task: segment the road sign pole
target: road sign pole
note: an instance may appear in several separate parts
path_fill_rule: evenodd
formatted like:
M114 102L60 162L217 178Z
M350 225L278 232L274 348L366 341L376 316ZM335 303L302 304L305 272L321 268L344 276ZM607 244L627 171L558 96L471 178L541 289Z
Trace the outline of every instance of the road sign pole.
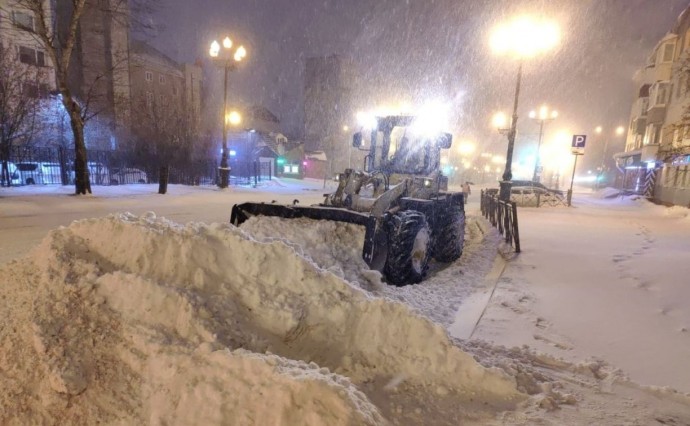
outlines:
M574 178L576 169L577 161L577 160L579 156L578 154L574 154L575 157L573 169L571 180L570 189L568 190L567 197L567 204L570 208L571 205L573 189Z

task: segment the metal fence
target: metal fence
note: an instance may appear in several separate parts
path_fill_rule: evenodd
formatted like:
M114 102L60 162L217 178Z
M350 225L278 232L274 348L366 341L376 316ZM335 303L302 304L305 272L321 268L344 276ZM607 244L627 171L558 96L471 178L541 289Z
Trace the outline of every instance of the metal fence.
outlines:
M274 173L272 160L258 160L256 161L234 161L230 162L231 171L230 172L230 183L237 185L258 185L259 182L266 180L272 180Z
M8 158L0 160L0 165L3 160L7 161L9 176L0 173L0 186L43 184L53 184L70 185L74 184L74 150L64 148L14 146L9 152ZM91 185L115 185L126 184L159 183L159 167L155 165L153 160L124 151L89 150L87 162ZM219 178L218 168L219 162L215 159L190 160L169 167L169 183L188 185L216 185ZM231 176L230 183L234 185L256 185L260 182L273 179L272 161L265 158L260 161L244 162L232 162L231 167Z
M505 242L513 246L516 253L520 253L520 243L518 222L517 205L515 202L498 200L498 189L481 190L480 206L482 215L495 227L497 228L500 234L504 236Z

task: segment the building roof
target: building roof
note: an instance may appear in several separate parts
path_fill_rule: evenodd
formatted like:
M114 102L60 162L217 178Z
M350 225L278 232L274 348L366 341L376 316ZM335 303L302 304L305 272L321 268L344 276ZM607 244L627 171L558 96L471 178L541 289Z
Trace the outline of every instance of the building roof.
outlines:
M279 119L270 111L266 108L261 106L255 106L248 107L247 111L250 116L255 120L264 121L274 123L280 123Z
M144 55L155 58L162 62L166 65L174 68L178 70L182 71L182 68L180 64L152 46L142 41L138 40L130 40L130 52L135 54Z

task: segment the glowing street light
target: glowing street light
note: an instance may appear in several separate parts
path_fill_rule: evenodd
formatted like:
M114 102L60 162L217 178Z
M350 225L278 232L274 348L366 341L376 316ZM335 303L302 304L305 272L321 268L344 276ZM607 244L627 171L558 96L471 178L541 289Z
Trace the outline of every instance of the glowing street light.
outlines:
M234 44L230 38L226 36L222 41L222 48L220 43L215 40L210 44L209 51L209 56L221 66L224 68L224 90L223 113L223 143L220 166L219 168L220 176L218 184L219 188L228 188L230 169L228 163L227 134L227 124L236 125L242 120L238 112L227 113L228 79L229 72L236 69L238 63L247 56L247 50L241 45L233 51ZM237 124L232 122L237 119Z
M459 144L458 149L459 154L463 156L469 155L476 151L476 145L473 143L468 141L464 141Z
M498 54L508 54L513 55L521 59L533 57L550 50L556 46L560 41L560 30L557 24L552 21L535 19L529 16L522 16L495 27L490 40L490 44L493 51Z
M599 172L596 181L597 188L606 170L606 166L605 166L607 155L608 149L609 137L606 137L604 141L604 148L602 154L601 164L599 168ZM617 126L614 132L616 136L620 136L624 135L625 131L625 126ZM599 136L603 131L602 126L596 126L595 131Z
M530 118L537 121L540 125L540 129L533 176L533 182L540 182L541 177L540 164L540 150L543 136L544 126L548 121L552 121L558 117L558 112L554 110L550 112L548 106L544 105L537 111L532 111L528 114Z
M232 126L236 126L240 124L241 122L241 115L236 111L232 111L226 115L226 123L231 125Z
M492 124L501 134L506 133L510 131L510 128L508 124L508 119L506 115L502 112L497 112L492 119Z
M499 198L506 201L510 199L512 172L512 160L518 120L517 110L522 74L523 61L552 49L560 42L560 31L558 25L552 21L535 19L528 16L523 16L498 26L493 30L490 40L490 45L494 53L511 56L518 59L518 69L512 117L510 128L507 132L508 143L505 168L500 185Z

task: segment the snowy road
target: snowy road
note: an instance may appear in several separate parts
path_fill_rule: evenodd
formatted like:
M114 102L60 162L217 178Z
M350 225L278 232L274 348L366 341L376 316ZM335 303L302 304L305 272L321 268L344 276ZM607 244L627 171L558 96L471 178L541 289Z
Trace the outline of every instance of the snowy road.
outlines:
M686 209L669 209L630 199L599 199L589 196L576 197L575 208L520 209L520 220L523 254L508 264L497 284L496 292L472 337L511 347L526 345L574 362L595 356L621 369L633 379L643 384L672 387L690 393L690 370L684 367L690 356L690 287L686 284L690 271L690 220ZM274 182L269 186L256 189L230 189L172 187L169 195L159 196L154 185L95 188L96 195L76 198L70 195L71 188L31 187L0 189L0 263L22 256L41 241L48 231L77 219L104 216L112 212L129 211L137 215L149 211L181 223L192 221L226 222L233 203L252 200L290 202L298 197L303 204L321 201L322 181ZM490 232L486 237L473 235L459 264L438 270L425 286L413 286L395 292L383 290L386 295L404 301L448 327L454 322L457 308L474 293L479 310L486 299L486 279L493 267L497 237ZM467 210L477 216L479 196L473 196ZM461 327L453 333L460 338L473 327ZM480 227L470 221L470 232L481 232ZM469 316L477 318L477 310Z

